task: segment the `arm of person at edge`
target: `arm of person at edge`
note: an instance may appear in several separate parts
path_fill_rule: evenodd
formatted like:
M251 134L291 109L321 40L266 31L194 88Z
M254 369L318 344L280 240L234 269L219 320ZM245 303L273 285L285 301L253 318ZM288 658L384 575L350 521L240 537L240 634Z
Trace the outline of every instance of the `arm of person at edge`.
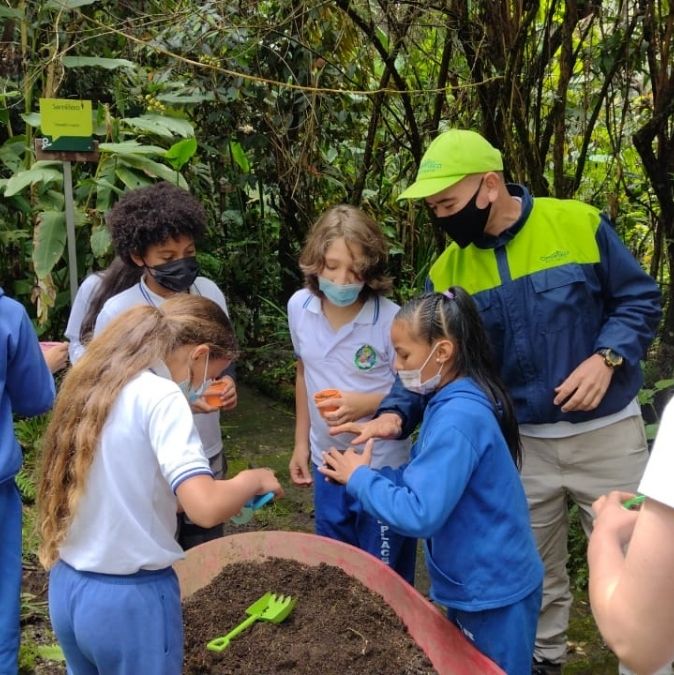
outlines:
M636 672L651 673L674 659L674 581L672 575L674 568L674 509L648 497L638 511L625 509L622 504L632 494L613 492L593 503L596 518L588 549L590 603L597 624L605 640L623 663Z
M595 266L602 285L605 302L605 319L595 343L595 351L604 348L610 348L623 357L626 362L636 364L642 358L654 336L661 316L661 294L655 281L643 271L638 262L621 241L608 220L602 215L596 238L600 253L600 261ZM601 355L593 353L568 375L566 379L555 388L554 404L562 406L564 412L593 410L600 404L610 384L615 369L608 367Z
M308 401L304 372L304 368L302 360L298 358L296 368L295 399L296 416L294 448L289 465L290 478L295 485L302 486L310 486L313 481L310 465L310 444L309 440L310 424Z
M50 409L53 403L55 395L55 386L53 377L45 360L36 334L27 313L22 308L18 334L8 336L8 356L6 380L6 389L14 413L27 417L31 417L44 413Z

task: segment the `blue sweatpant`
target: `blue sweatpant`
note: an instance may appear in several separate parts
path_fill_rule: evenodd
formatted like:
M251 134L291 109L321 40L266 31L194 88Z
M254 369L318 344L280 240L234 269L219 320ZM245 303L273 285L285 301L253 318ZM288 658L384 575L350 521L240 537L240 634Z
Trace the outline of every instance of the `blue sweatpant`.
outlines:
M78 571L60 560L51 570L49 578L49 609L52 625L65 656L69 675L139 675L180 675L183 661L183 633L179 586L175 573L171 567L155 571L142 571L131 575L111 575Z
M475 612L471 612L448 608L447 617L472 641L476 648L496 663L509 675L530 675L531 671L537 623L542 599L542 585L533 592L514 604L500 608Z
M393 532L389 526L379 521L364 510L358 500L349 495L343 485L327 481L323 475L318 472L317 467L313 464L315 526L316 534L324 536L350 544L370 553L395 570L400 576L413 585L414 582L417 540Z
M20 494L13 479L0 483L0 675L15 675L18 671L18 657L20 641L20 606L22 533L21 528L22 515Z

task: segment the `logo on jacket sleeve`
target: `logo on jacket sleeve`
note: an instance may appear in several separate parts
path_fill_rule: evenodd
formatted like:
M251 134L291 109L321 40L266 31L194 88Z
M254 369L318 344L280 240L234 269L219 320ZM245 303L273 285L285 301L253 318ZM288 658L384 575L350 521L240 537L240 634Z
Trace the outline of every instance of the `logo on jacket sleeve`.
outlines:
M370 370L377 364L377 355L375 350L370 344L364 344L355 352L354 363L359 370Z

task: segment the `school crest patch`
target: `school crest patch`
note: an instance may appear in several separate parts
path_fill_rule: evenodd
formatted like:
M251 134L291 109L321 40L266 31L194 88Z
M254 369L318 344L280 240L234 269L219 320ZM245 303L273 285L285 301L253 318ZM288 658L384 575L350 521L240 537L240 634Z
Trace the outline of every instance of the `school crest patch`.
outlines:
M377 355L375 350L370 344L363 344L356 352L354 358L354 363L359 370L370 370L377 364Z

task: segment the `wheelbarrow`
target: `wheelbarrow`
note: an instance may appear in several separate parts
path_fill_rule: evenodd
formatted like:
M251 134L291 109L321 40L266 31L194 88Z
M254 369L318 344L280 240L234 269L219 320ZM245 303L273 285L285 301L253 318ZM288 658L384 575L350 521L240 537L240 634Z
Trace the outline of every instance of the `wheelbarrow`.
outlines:
M384 599L406 626L412 638L427 657L440 675L504 675L500 668L476 649L444 614L389 567L368 553L342 542L311 534L282 531L254 531L215 539L188 550L185 559L177 562L174 567L179 579L183 600L213 580L225 565L246 561L262 561L270 557L294 560L307 565L316 566L322 563L338 567Z

